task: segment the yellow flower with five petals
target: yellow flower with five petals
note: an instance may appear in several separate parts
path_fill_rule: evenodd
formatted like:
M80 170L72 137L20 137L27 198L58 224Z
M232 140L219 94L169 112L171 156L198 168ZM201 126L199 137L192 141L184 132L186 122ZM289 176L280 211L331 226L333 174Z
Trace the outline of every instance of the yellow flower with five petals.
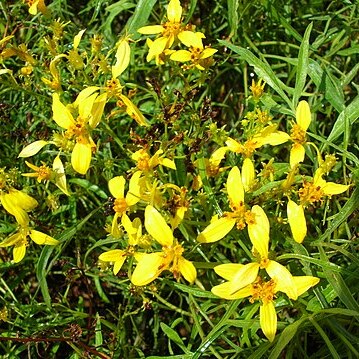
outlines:
M182 256L184 249L174 237L171 229L167 224L165 220L159 212L152 206L148 205L145 210L145 226L147 231L162 247L162 252L144 253L140 256L137 255L138 263L132 275L131 280L132 283L137 286L143 286L149 284L159 276L164 271L169 269L177 280L182 276L189 282L192 283L195 281L197 275L196 270L193 264Z
M41 245L58 245L59 241L48 235L41 232L28 227L28 223L25 225L21 225L19 230L14 234L10 236L0 243L0 247L14 246L13 251L13 262L16 263L20 262L24 257L26 253L26 249L28 245L27 237L30 237L36 244Z
M149 51L146 59L148 62L162 54L165 50L170 48L179 34L185 29L181 21L182 13L182 8L179 0L171 0L168 5L167 10L167 17L168 21L160 25L144 26L137 30L139 33L147 35L156 34L160 34L160 37L159 37L149 44Z
M298 192L300 204L295 203L293 200L289 199L287 206L287 216L288 220L294 240L299 243L302 243L307 233L307 226L304 212L304 208L317 202L321 202L325 196L330 196L340 194L346 191L349 187L349 185L343 185L332 182L328 182L323 179L324 174L322 169L318 168L315 173L312 181L304 182L302 188Z
M215 267L215 272L228 281L212 288L212 293L222 298L231 300L249 297L251 303L257 300L261 302L260 309L260 325L263 332L270 342L274 340L277 329L277 317L274 300L277 292L284 292L291 299L295 300L310 288L314 286L319 282L319 278L311 276L291 276L289 283L287 279L279 276L274 276L268 281L264 281L258 276L254 281L238 290L235 283L245 277L238 277L238 271L243 267L239 264L228 263Z
M255 172L253 163L248 157L243 161L242 174L237 166L233 167L229 173L227 180L227 188L229 203L232 212L225 212L222 217L218 219L216 218L198 235L197 240L202 243L211 243L220 240L230 232L235 225L236 225L239 230L244 229L248 224L248 229L249 233L261 233L262 229L266 226L268 219L265 213L261 207L256 204L251 210L247 209L244 200L245 192L248 192L255 178Z

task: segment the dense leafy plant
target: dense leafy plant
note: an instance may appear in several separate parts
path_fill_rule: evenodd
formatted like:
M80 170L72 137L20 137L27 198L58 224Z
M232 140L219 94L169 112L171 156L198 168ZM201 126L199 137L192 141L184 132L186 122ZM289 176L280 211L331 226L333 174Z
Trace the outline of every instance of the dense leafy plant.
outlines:
M0 77L2 129L0 183L1 218L0 351L4 358L20 357L179 358L340 357L358 357L357 216L359 199L357 188L359 98L357 94L357 6L349 2L315 3L303 9L298 3L218 1L124 1L27 1L1 4Z

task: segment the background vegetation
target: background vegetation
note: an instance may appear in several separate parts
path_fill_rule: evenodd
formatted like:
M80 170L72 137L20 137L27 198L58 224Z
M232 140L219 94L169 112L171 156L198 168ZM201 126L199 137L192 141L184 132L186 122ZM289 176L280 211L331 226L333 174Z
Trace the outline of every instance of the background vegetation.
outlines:
M47 3L51 16L29 14L27 5L20 1L0 3L0 30L2 37L15 36L0 45L0 119L1 123L0 166L17 189L22 189L40 202L31 215L32 225L62 242L58 247L31 244L23 261L12 264L11 248L0 248L0 356L4 358L109 358L201 358L359 358L358 251L358 190L354 188L358 180L359 54L359 6L353 1L182 1L185 22L190 22L206 35L205 43L219 50L214 56L214 63L208 70L184 73L180 66L172 64L160 66L146 60L147 49L144 38L135 31L142 26L160 23L166 13L167 1L143 0L137 1L77 1L56 0ZM278 331L274 343L268 342L259 330L258 305L239 300L225 301L211 293L210 289L221 282L213 270L216 264L242 261L250 251L248 236L234 231L224 240L212 244L197 245L195 228L203 230L218 206L226 210L226 196L222 193L228 176L225 171L213 178L203 177L203 188L200 192L189 188L190 215L175 232L176 237L187 242L187 257L196 265L199 281L192 285L182 280L176 282L168 272L147 287L134 287L126 276L132 262L115 276L111 266L99 262L98 256L118 243L108 233L112 212L112 202L107 182L115 176L124 175L135 165L130 154L145 144L166 149L166 155L175 160L177 171L159 168L159 178L186 187L199 172L194 163L195 159L209 157L228 137L242 138L241 125L246 114L255 107L249 86L260 77L267 83L261 105L268 109L283 131L289 131L294 107L290 109L286 98L307 98L314 116L309 132L309 140L315 142L322 154L334 153L338 159L329 180L352 185L350 189L307 213L308 237L301 246L287 240L290 236L284 208L280 203L271 205L271 240L278 259L287 260L294 274L313 274L321 279L320 284L295 302L281 298L277 299ZM76 71L65 61L59 62L64 103L72 103L84 86L102 86L106 77L101 67L121 36L129 35L135 42L131 43L131 63L120 79L126 86L126 92L149 121L150 127L140 127L111 100L107 105L103 123L93 133L94 141L101 149L95 156L89 173L84 176L76 174L68 161L65 167L71 196L66 196L51 183L47 185L20 175L31 171L18 154L27 144L40 139L48 140L57 127L52 118L52 89L41 78L52 79L50 64L54 57L49 48L60 23L66 25L57 45L62 53L68 53L79 30L86 29L79 48L86 65L82 71ZM261 147L259 154L261 160L268 161L275 156L280 182L286 178L289 148ZM2 209L0 221L0 234L3 240L17 229L13 216ZM308 158L301 168L303 176L313 176L317 153L310 147L307 151ZM52 146L28 161L39 164L57 153ZM101 49L97 55L91 52L91 40L95 34L102 37ZM233 154L229 154L222 167L233 166L242 162ZM170 212L173 201L167 192L163 209ZM34 70L29 77L22 69L30 63ZM16 48L15 55L7 58L5 50L10 47ZM268 189L262 193L261 201L267 200ZM308 61L304 74L302 62Z

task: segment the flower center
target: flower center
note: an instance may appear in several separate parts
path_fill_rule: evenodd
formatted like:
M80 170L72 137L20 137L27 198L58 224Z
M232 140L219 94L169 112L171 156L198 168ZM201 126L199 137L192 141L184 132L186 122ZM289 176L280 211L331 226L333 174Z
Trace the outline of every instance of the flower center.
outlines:
M248 224L255 224L255 217L253 213L249 210L247 210L243 201L242 201L237 204L230 203L230 208L231 208L233 212L226 212L225 211L224 216L235 219L237 228L240 230L244 229Z
M50 180L52 172L50 168L44 164L39 167L38 168L36 172L37 172L37 178L40 183L43 180Z
M80 117L79 116L76 120L75 124L71 125L70 125L65 134L67 138L77 137L77 138L81 137L85 137L87 136L86 121L86 120Z
M125 198L119 198L115 199L113 208L115 212L121 214L125 213L128 207L127 203L126 202Z
M167 37L168 38L172 36L176 37L181 30L181 25L182 24L169 21L165 22L167 23L162 24L162 26L164 29L162 32L163 37Z
M302 205L306 205L314 203L321 200L324 195L324 193L321 187L313 184L312 182L306 182L303 184L303 188L300 189L299 192L300 201Z
M295 143L299 143L302 144L306 142L306 131L297 124L294 124L293 129L292 127L291 132L290 134L291 138Z
M272 278L269 282L265 282L259 277L252 285L252 293L253 293L251 298L250 301L252 304L255 300L259 300L263 303L266 304L272 301L273 301L275 294L275 282Z
M145 152L141 154L137 160L137 168L142 171L146 171L150 170L150 157L148 153Z

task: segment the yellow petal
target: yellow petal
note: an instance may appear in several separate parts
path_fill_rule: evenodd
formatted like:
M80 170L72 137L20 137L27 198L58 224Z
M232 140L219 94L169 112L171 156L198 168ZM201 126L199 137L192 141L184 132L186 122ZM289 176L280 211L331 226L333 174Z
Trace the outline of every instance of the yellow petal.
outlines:
M242 264L234 263L225 263L227 264L222 264L215 267L214 266L214 271L220 276L225 279L229 281L231 281L234 277L240 268L244 267L243 266Z
M145 227L148 233L159 243L163 246L168 246L172 245L174 239L172 231L160 213L152 206L148 205L145 210Z
M124 177L122 176L117 176L108 181L108 184L109 190L112 196L119 199L124 198L125 185L126 181Z
M136 286L143 286L148 284L154 280L160 275L163 270L168 269L163 266L164 260L162 251L158 253L143 254L136 267L131 277L131 282Z
M108 94L104 93L100 95L99 95L94 102L92 107L91 114L92 115L89 120L89 124L91 128L95 128L99 123L103 114L107 99L107 95Z
M213 152L209 159L209 161L212 166L218 167L220 164L220 163L224 158L228 149L227 147L221 147L219 148Z
M215 53L219 50L217 50L212 48L205 48L202 52L200 58L201 59L205 59L210 57Z
M79 116L80 116L82 120L88 120L89 117L91 113L93 105L98 95L98 93L95 93L91 95L79 102L79 108L78 106Z
M48 141L40 140L38 140L28 145L24 148L22 150L18 156L19 157L29 157L34 155L38 153L43 147L49 143Z
M244 187L243 187L241 174L239 168L236 166L231 169L231 170L228 175L227 184L227 188L228 196L230 200L230 204L231 206L235 205L237 206L242 203L244 203Z
M340 194L346 191L349 187L349 185L335 184L337 183L331 182L326 182L322 189L325 195L333 195Z
M248 158L245 158L242 167L242 179L243 187L245 192L248 192L253 185L255 178L255 170L254 165L252 160Z
M259 263L249 263L245 265L244 265L236 272L234 276L230 282L232 285L232 293L230 294L234 294L237 292L241 289L253 283L256 279L257 278L260 266Z
M31 238L36 244L43 245L56 245L60 243L59 241L52 237L48 235L41 232L35 230L31 230L29 234Z
M305 292L311 287L312 287L319 283L320 279L315 277L309 276L293 276L293 280L296 286L298 296L302 295Z
M287 268L277 262L272 260L270 260L266 268L265 267L266 271L271 278L275 280L276 284L275 291L281 291L287 294L290 299L296 300L298 296L296 286L293 280L293 277Z
M25 244L21 244L19 245L14 247L13 252L13 262L16 263L20 262L24 257L26 253L26 246Z
M11 246L16 244L17 242L22 240L22 234L20 233L16 233L8 237L0 243L0 247L6 247Z
M66 177L64 167L59 155L57 155L54 160L53 163L53 170L55 173L55 185L64 193L69 196L69 193L67 189Z
M196 280L197 274L196 269L193 264L193 263L187 260L181 256L181 257L178 258L178 268L183 277L190 283L192 284Z
M53 116L54 121L61 127L65 129L67 129L72 125L74 124L73 115L72 117L71 113L66 106L61 103L58 93L54 93L53 96L53 102L52 106Z
M8 195L12 202L17 206L27 211L29 211L33 209L38 206L38 203L34 198L27 194L21 191L14 189L10 189Z
M306 131L308 128L310 124L311 120L311 113L309 105L307 101L303 100L299 102L299 103L296 110L296 121L299 126L304 130Z
M141 186L140 185L140 178L142 173L140 171L136 171L132 176L129 182L129 191L127 192L126 199L126 203L130 206L135 205L140 199Z
M28 10L31 15L35 15L37 14L37 10L38 2L40 1L35 1L29 8L29 10Z
M182 8L179 0L171 0L167 8L167 17L170 22L179 23L181 20L182 12Z
M122 100L126 107L126 111L128 115L136 121L139 125L144 126L148 126L148 124L145 118L136 105L132 103L132 101L125 96L124 95L120 95L121 100Z
M89 86L84 89L78 94L76 99L74 103L72 104L76 107L79 107L82 102L87 98L100 89L99 87L95 86Z
M301 205L297 205L294 201L290 200L288 200L287 211L287 216L294 240L299 243L302 243L307 233L307 227L304 212L303 206Z
M81 174L86 174L90 166L90 165L92 154L91 144L85 144L77 142L74 147L72 153L71 158L71 162L73 169L77 172Z
M240 143L229 137L228 137L225 143L229 150L233 152L240 153L242 149L242 147Z
M267 303L263 303L260 307L260 322L261 328L264 334L268 339L271 343L274 340L277 328L277 317L274 305L272 301L271 301Z
M290 139L290 137L287 133L280 131L276 131L265 134L252 137L254 141L257 141L257 147L260 147L267 144L274 146L284 143Z
M223 238L224 237L231 231L235 224L236 220L231 218L225 217L220 218L214 221L210 224L198 235L197 240L202 243L210 243L215 242Z
M156 34L160 33L164 31L164 29L162 25L152 25L150 26L145 26L138 29L137 32L139 32L141 34L149 35L154 34Z
M163 166L176 170L176 166L174 161L167 158L159 158L159 164L161 164Z
M263 209L260 206L256 205L252 207L251 211L255 216L255 224L248 224L248 231L250 239L254 247L259 253L262 259L268 258L269 233L270 230L269 221Z
M15 216L16 220L19 224L23 226L27 226L29 222L29 218L25 210L17 205L8 194L1 194L1 202L5 210L12 215Z
M253 293L252 285L249 285L245 287L233 294L232 286L232 282L226 282L219 285L213 287L211 290L212 293L220 297L225 299L232 300L244 298L252 295Z
M186 31L182 31L178 34L178 38L185 46L203 49L203 44L202 39L206 37L205 36L204 34L200 32Z
M191 52L187 50L178 50L171 54L170 59L174 61L178 61L183 62L190 61L191 59Z
M80 31L79 31L77 35L74 38L73 48L76 49L77 49L78 46L84 33L87 30L85 29Z
M112 78L116 78L124 72L128 66L129 65L131 52L130 46L127 39L122 39L119 44L116 53L116 60L117 60L114 66L112 66Z
M147 62L151 61L154 57L159 56L165 49L166 48L168 39L165 37L160 37L151 43L148 54L146 58Z
M296 165L304 161L305 155L305 151L304 147L300 144L298 143L294 143L290 151L290 167L292 168Z
M125 252L122 250L110 250L100 255L99 258L101 261L110 262L114 262L113 272L115 276L118 272L119 272L126 258Z

